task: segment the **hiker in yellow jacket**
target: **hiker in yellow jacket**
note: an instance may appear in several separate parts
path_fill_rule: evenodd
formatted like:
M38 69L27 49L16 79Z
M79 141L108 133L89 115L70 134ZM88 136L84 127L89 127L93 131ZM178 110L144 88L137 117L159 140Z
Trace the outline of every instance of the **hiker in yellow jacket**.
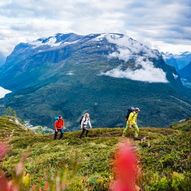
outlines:
M126 132L128 129L129 128L134 128L135 133L134 134L135 138L137 138L139 134L139 129L137 124L137 120L138 114L140 111L140 109L139 108L135 108L129 115L126 128Z

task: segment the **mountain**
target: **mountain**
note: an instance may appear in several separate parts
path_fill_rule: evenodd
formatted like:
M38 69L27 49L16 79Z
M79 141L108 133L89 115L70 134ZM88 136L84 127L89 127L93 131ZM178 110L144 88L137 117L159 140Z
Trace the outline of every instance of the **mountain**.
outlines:
M0 52L0 67L4 64L6 60L6 56L4 54Z
M44 189L44 185L57 183L57 191L59 186L60 181L64 183L64 187L69 191L107 191L113 177L111 165L113 162L114 154L118 144L121 142L122 129L118 128L92 129L89 134L88 138L78 139L80 131L65 133L65 140L53 140L52 136L44 136L24 130L22 126L18 125L13 118L4 117L0 117L0 139L3 143L8 141L6 135L10 135L10 129L12 133L9 139L9 151L3 160L0 160L1 175L0 179L2 185L2 171L4 171L9 180L14 180L18 183L24 183L20 189L25 191L39 189ZM141 165L141 175L138 184L142 190L149 191L163 191L161 190L169 191L173 190L180 191L189 191L191 187L190 154L191 128L191 120L187 120L179 123L173 124L171 128L140 128L140 136L146 136L146 141L142 141L138 140L134 141L134 145L137 149L139 159L139 165ZM127 136L132 137L133 133L131 128ZM0 147L0 157L3 150L1 142ZM20 174L14 172L19 169ZM56 190L55 187L51 187L52 190ZM126 142L125 137L122 142Z
M177 72L178 71L182 69L186 66L191 62L191 52L185 52L178 54L166 53L162 53L164 59L167 64L176 68Z
M5 106L9 106L13 108L17 111L19 116L27 120L32 124L52 127L55 115L62 114L66 121L66 125L70 130L79 128L79 121L82 114L86 111L90 112L94 126L108 126L112 127L119 126L123 126L124 118L128 107L132 105L140 107L142 111L140 115L140 124L145 126L149 125L156 126L165 126L173 121L176 121L191 115L190 91L183 87L179 76L174 68L166 64L158 50L154 50L125 35L116 33L101 34L78 35L73 33L65 34L58 33L54 36L38 39L32 42L18 44L13 51L7 58L6 62L0 69L0 86L1 86L14 92L8 95L1 101Z
M180 75L187 79L187 80L191 81L191 60L190 63L186 66L180 70L179 71Z
M175 55L167 53L165 55L163 52L163 56L166 63L171 66L175 68L178 74L180 75L182 83L187 87L191 88L191 69L190 71L191 63L191 53L189 52L185 52L180 54Z
M95 70L97 75L111 75L117 73L123 77L131 79L136 77L138 81L159 82L168 82L169 77L171 82L175 81L172 75L172 70L164 64L160 54L157 50L153 50L131 38L125 36L121 34L92 34L84 36L71 33L67 34L60 34L60 33L54 36L39 39L30 43L21 43L17 45L11 54L7 59L6 63L2 68L0 78L4 86L12 90L22 89L39 83L39 81L45 81L45 79L55 78L55 75L60 75L59 70L63 69L64 75L72 76L74 72L69 70L71 69L78 70L78 67L85 66L84 62L91 66L90 70ZM138 74L143 74L146 79L142 79ZM167 72L168 79L167 80L165 72ZM95 61L100 63L94 63ZM69 65L68 62L72 62ZM109 65L108 62L112 62ZM159 73L156 76L155 73Z
M190 63L186 66L180 70L178 72L182 78L182 81L185 86L187 86L191 88L191 60Z

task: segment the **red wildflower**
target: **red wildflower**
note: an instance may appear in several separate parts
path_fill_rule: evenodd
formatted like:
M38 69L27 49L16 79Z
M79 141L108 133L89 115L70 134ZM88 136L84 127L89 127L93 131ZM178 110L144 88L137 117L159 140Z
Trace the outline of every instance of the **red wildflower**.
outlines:
M0 160L3 159L3 158L6 154L8 151L8 146L6 144L2 143L0 143Z
M113 165L113 170L115 178L114 182L112 184L110 189L113 191L137 191L137 187L136 184L138 177L139 171L138 164L138 160L136 154L135 147L128 141L124 141L126 142L119 143L118 147L115 154L115 157Z
M5 177L3 173L1 174L0 175L0 191L19 191L17 187L13 185L11 181L8 181L6 177Z
M49 184L46 180L44 187L44 189L45 191L49 190L50 186L49 188Z

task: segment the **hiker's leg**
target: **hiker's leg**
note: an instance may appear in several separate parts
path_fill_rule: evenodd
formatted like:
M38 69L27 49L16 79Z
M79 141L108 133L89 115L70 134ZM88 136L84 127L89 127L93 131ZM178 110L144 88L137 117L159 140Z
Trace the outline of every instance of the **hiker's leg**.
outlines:
M57 137L58 132L56 131L55 130L54 137L54 141Z
M128 121L126 121L126 127L124 128L128 129Z
M90 130L86 129L86 138L87 136L89 132L89 131Z
M80 133L80 137L81 139L85 131L85 129L83 127L81 134Z
M135 134L135 138L137 138L139 135L139 129L137 124L135 124L133 125L135 132L134 136Z
M63 138L64 130L62 128L60 131L60 138L58 139L62 139Z
M126 136L128 129L128 120L126 123L126 126L123 131L123 136Z

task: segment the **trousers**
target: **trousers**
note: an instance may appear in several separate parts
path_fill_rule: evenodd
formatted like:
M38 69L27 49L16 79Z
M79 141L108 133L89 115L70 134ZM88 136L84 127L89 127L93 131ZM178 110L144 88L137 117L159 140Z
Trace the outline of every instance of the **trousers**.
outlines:
M55 139L57 139L57 136L60 131L60 133L59 139L61 139L63 138L64 130L63 129L59 129L56 131L55 129L54 138Z

